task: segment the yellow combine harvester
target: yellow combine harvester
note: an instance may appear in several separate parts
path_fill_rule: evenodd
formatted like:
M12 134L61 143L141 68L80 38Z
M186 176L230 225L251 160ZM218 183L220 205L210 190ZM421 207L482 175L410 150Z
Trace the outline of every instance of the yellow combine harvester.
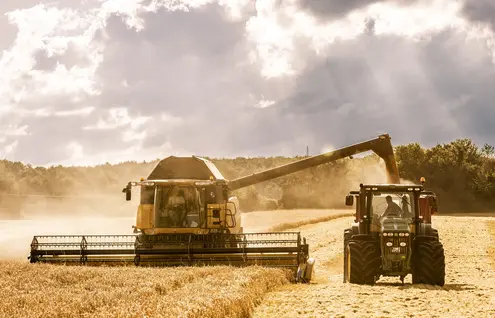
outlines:
M133 262L137 265L153 265L158 266L225 265L243 266L252 265L286 267L293 270L295 280L301 282L310 282L315 259L309 258L309 248L305 238L298 232L244 233L241 223L241 216L238 199L230 193L235 190L357 154L368 151L373 151L385 161L390 183L399 183L398 171L389 135L382 135L377 138L250 175L233 180L226 180L212 162L200 157L169 157L160 161L147 179L136 182L129 182L123 190L127 201L131 201L132 187L140 187L140 199L133 235L91 235L35 236L32 241L30 259L31 263L42 262L57 262L98 263Z

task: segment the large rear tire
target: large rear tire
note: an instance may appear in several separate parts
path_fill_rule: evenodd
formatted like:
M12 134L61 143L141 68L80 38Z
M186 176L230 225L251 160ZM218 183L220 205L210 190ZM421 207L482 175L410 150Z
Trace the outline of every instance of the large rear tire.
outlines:
M421 241L417 243L413 257L413 267L412 280L413 284L423 284L444 286L445 282L445 258L443 245L438 241Z
M380 251L377 243L373 241L350 240L347 246L345 254L347 256L345 273L346 273L344 280L354 284L365 284L372 285L376 282L382 261Z

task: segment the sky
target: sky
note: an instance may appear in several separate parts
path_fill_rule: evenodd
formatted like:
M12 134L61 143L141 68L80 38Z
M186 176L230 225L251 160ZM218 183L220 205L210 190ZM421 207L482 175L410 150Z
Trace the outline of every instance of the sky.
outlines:
M83 0L79 1L1 0L0 6L0 158L38 165L86 165L193 155L216 157L304 155L308 145L311 155L390 133L394 145L418 142L427 147L461 138L471 138L476 144L495 144L495 2L491 0L260 0Z

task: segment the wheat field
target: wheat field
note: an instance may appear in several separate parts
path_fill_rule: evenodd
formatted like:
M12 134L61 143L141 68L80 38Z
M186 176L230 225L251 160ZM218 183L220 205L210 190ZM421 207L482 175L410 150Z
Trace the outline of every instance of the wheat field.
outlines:
M125 230L133 220L127 218L94 220L86 218L69 219L8 221L0 224L0 240L2 244L0 258L0 317L250 317L254 307L260 303L264 294L278 286L288 284L291 273L280 269L253 267L244 268L220 267L174 268L98 267L66 266L43 264L30 264L25 261L32 236L39 233L76 234L84 233L101 234L106 232L126 234ZM317 222L323 218L331 219L340 215L343 211L333 210L295 210L291 211L256 212L243 215L243 223L247 231L264 231L288 220L299 222ZM288 222L285 226L290 228L298 225ZM260 217L265 218L260 222Z
M374 286L361 286L342 283L342 232L353 221L348 213L340 211L304 211L297 210L247 214L245 225L253 224L256 230L300 230L310 245L310 256L317 259L314 279L311 284L291 284L284 270L255 267L241 268L222 267L180 268L93 267L28 264L25 260L0 261L0 317L281 317L491 317L495 317L495 221L493 217L474 217L434 216L433 224L438 230L446 252L446 283L444 287L421 285L411 285L410 276L406 277L406 284L402 286L397 278L383 278Z
M299 228L310 244L311 255L317 259L315 280L309 285L283 285L265 295L263 302L255 308L253 317L422 317L477 317L490 318L495 317L495 226L493 217L468 217L434 216L432 225L439 230L440 239L444 245L446 258L446 283L443 287L418 284L412 286L410 274L407 278L403 286L398 278L381 278L375 286L363 286L342 283L343 261L343 229L349 226L352 218L341 218L322 223L306 225Z
M123 268L110 267L104 268L89 267L21 264L17 261L8 261L0 263L0 275L2 282L0 289L0 317L248 317L252 311L253 307L259 303L263 295L275 287L289 282L285 273L279 269L268 269L259 267L243 268L219 267L185 268L170 268L166 269L129 267Z

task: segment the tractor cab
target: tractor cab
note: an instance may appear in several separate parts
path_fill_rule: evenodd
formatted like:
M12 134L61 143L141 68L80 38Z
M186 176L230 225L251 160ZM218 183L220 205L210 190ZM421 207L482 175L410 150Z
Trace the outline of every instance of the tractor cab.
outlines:
M356 198L356 210L354 227L356 227L355 232L366 233L377 235L387 229L405 229L416 234L417 229L421 232L427 231L431 224L431 215L438 210L437 206L436 195L430 191L425 191L423 185L419 185L371 184L367 185L361 184L359 191L351 191L346 198L346 206L353 206Z

